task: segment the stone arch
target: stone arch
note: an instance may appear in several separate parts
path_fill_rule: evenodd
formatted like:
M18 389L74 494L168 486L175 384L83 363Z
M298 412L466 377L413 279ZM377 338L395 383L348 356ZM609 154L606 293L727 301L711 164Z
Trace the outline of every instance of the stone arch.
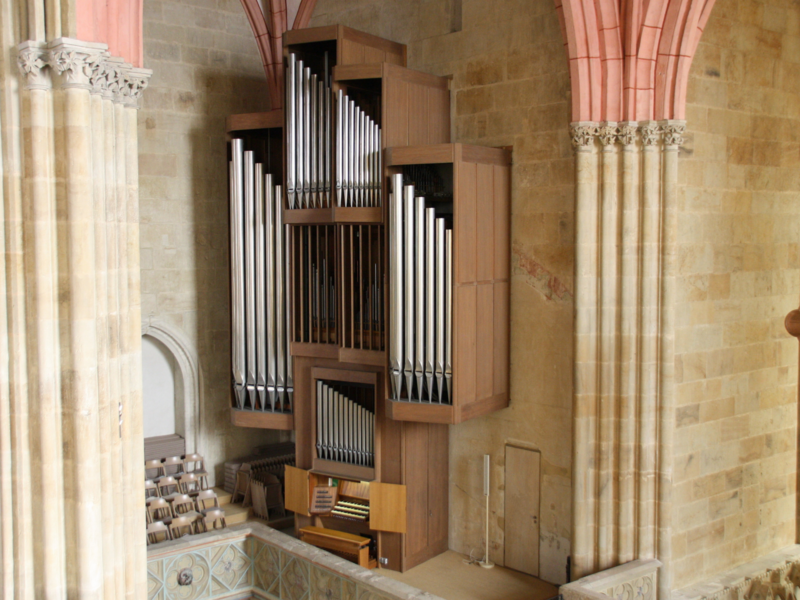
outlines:
M685 117L686 88L691 62L701 35L714 4L714 0L628 0L620 5L613 0L555 0L570 65L572 97L572 120L578 122L587 121L604 122L681 119Z
M149 336L161 342L170 352L173 356L177 367L175 386L176 406L182 405L182 411L176 411L176 429L183 434L186 442L186 453L195 452L202 448L201 436L202 432L202 376L199 365L199 361L184 333L159 319L152 318L142 323L142 336Z

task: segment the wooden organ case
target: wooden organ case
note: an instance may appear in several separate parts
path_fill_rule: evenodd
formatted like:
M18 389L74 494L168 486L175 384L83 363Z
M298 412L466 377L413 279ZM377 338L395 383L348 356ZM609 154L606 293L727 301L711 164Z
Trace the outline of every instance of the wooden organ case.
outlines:
M266 125L283 133L282 222L287 225L286 252L290 350L293 373L293 399L290 409L274 410L269 404L242 405L233 392L232 419L237 425L295 429L296 466L286 468L286 508L293 511L299 536L337 553L342 545L356 544L359 564L405 571L445 551L448 544L449 426L508 406L509 265L510 245L510 151L450 143L450 96L448 79L407 69L405 46L337 25L285 32L283 44L287 94L280 124L248 114L229 119L230 137L241 137ZM430 321L416 332L440 330L437 349L428 353L429 364L398 378L390 345L414 357L412 341L398 342L403 322L392 299L392 272L401 246L390 212L403 195L429 211L430 224L413 231L432 235L433 220L450 241L449 267L444 268L444 234L436 233L437 291L430 301L450 302L449 353L441 351L445 343L443 314L429 309L422 291L414 301ZM304 141L314 136L320 140L308 152ZM325 534L332 530L342 531L342 540ZM371 540L369 547L352 542L362 538ZM359 137L359 143L348 144L348 135Z

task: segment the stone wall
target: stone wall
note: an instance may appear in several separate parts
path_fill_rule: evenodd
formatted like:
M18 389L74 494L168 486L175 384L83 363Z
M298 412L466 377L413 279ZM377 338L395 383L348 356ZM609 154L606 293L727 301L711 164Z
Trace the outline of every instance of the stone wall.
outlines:
M319 0L310 26L339 23L408 44L408 67L452 78L453 141L494 146L513 146L512 201L511 408L451 428L450 457L450 548L482 556L483 538L482 454L492 454L491 560L503 565L504 543L504 448L507 443L542 450L540 572L543 580L565 582L570 533L571 477L572 360L574 159L569 137L568 66L553 0L520 0L406 1L374 0L345 3L334 0Z
M220 482L223 460L245 454L255 445L276 441L278 432L235 428L229 424L230 390L227 201L227 172L225 118L231 114L269 109L266 82L253 36L239 0L195 0L191 2L144 0L144 64L155 72L139 113L141 214L142 319L145 324L153 317L183 333L198 356L202 377L200 429L197 451L205 455Z
M676 417L673 549L674 588L685 586L795 542L797 403L797 342L786 333L783 322L786 313L797 307L800 284L800 212L796 206L800 189L800 88L797 75L800 59L800 13L794 5L773 0L717 0L694 60L688 93L687 140L680 160L679 269L676 346L677 413Z

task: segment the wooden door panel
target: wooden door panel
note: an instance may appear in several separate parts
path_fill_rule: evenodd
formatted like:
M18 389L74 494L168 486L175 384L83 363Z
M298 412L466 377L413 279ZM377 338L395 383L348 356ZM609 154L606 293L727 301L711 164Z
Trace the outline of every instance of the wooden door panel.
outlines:
M309 509L310 492L309 483L309 471L286 465L285 470L285 508L301 515L310 516Z
M512 525L506 528L505 541L505 566L535 576L539 575L539 514L540 472L541 454L536 451L506 445L505 476L505 522Z
M401 485L372 482L370 486L370 528L377 531L386 531L400 533L406 533L407 527L407 509L406 486Z

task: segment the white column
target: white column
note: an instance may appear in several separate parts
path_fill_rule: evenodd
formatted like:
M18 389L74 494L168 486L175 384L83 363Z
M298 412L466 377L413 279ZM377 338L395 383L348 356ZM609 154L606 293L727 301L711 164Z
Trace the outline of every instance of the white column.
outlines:
M21 116L14 115L17 89L9 89L9 73L2 69L2 159L13 167L3 171L3 229L0 241L5 252L0 271L4 288L0 332L9 342L0 349L0 360L10 368L0 370L0 416L7 431L0 442L0 485L2 520L3 595L10 598L138 598L146 595L141 397L139 268L136 104L151 73L110 57L106 46L62 38L47 42L26 42L20 45ZM119 406L133 415L124 429L119 426ZM23 477L28 455L33 459L28 477ZM5 299L22 299L13 307Z
M597 330L598 256L597 238L598 226L597 156L594 142L599 126L591 123L577 123L572 127L573 141L576 151L576 238L575 261L575 342L573 470L573 522L582 525L573 529L572 561L573 578L596 571L595 537L596 533L596 489L597 485L596 464L596 434L598 414Z
M672 434L674 427L674 361L675 253L678 151L684 126L683 122L577 123L571 126L576 155L575 348L573 471L573 579L637 559L657 558L668 565L670 549L672 462ZM669 594L670 578L665 566L658 578L661 598Z

